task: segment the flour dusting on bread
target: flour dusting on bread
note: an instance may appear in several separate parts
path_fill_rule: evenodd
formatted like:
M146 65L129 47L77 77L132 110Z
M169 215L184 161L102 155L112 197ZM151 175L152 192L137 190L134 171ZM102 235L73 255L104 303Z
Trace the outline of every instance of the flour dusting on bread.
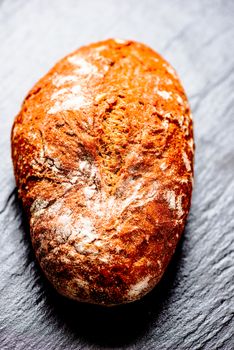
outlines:
M131 302L140 298L152 289L161 278L173 254L184 228L190 205L193 181L193 156L194 150L192 118L187 98L175 70L159 55L145 45L128 40L111 39L82 47L57 63L30 91L23 104L21 112L16 117L12 131L12 153L15 175L20 197L29 218L31 237L36 256L44 273L59 293L75 300L109 306Z

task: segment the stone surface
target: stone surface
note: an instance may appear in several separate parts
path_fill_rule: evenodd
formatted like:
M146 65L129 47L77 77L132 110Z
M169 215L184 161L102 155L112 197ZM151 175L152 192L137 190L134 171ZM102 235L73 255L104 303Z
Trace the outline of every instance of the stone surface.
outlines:
M234 147L233 138L234 132L233 109L234 99L233 28L234 1L153 1L110 1L106 0L92 1L31 1L0 1L0 113L1 117L0 162L1 193L0 200L0 339L1 349L62 349L181 349L233 349L234 345L234 268L233 264L234 252ZM10 131L14 116L19 111L21 102L32 85L61 57L83 44L104 39L108 37L128 38L144 42L163 55L178 71L189 97L194 117L196 147L195 182L192 207L184 235L173 259L161 283L144 299L136 303L116 308L107 309L74 303L59 296L47 282L38 267L31 248L28 229L16 192L10 155Z

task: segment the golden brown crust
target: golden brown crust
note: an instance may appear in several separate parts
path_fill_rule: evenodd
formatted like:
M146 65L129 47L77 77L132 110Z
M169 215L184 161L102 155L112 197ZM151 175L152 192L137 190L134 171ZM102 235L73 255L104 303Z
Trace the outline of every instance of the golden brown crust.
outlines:
M138 299L152 289L162 276L180 238L190 206L193 170L193 139L191 114L184 91L174 70L166 61L145 45L136 42L111 39L83 47L60 61L35 85L26 98L12 128L12 153L15 175L19 193L29 217L32 241L38 260L47 277L61 294L77 300L106 305L120 304Z

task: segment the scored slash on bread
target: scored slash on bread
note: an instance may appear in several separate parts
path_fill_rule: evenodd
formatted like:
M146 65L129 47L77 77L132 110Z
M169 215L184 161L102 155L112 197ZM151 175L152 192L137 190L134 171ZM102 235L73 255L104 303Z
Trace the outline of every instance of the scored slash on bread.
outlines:
M82 47L57 63L30 91L14 123L12 131L12 154L15 176L20 197L29 219L32 243L41 268L59 293L76 300L104 305L112 305L130 302L140 298L152 289L161 278L174 252L183 230L190 206L193 180L193 157L194 149L191 113L185 93L173 68L159 55L145 45L131 41L111 39Z

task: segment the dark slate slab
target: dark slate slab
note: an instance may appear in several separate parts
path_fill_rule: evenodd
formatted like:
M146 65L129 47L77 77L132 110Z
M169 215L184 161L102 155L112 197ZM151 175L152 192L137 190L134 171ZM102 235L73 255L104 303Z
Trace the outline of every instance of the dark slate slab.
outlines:
M0 230L0 350L11 349L26 350L114 349L157 349L161 350L234 349L234 263L234 47L234 4L232 0L195 1L177 0L152 1L114 0L83 1L61 0L44 1L34 0L28 1L18 0L6 1L0 0L0 114L1 118L0 149ZM76 304L57 295L47 282L36 264L30 243L28 228L17 198L10 156L10 130L14 115L19 111L21 101L34 82L41 76L61 57L83 44L108 37L132 38L148 44L165 56L179 72L191 102L195 123L196 149L196 177L192 208L183 238L161 283L142 301L116 309L103 309L91 306Z

